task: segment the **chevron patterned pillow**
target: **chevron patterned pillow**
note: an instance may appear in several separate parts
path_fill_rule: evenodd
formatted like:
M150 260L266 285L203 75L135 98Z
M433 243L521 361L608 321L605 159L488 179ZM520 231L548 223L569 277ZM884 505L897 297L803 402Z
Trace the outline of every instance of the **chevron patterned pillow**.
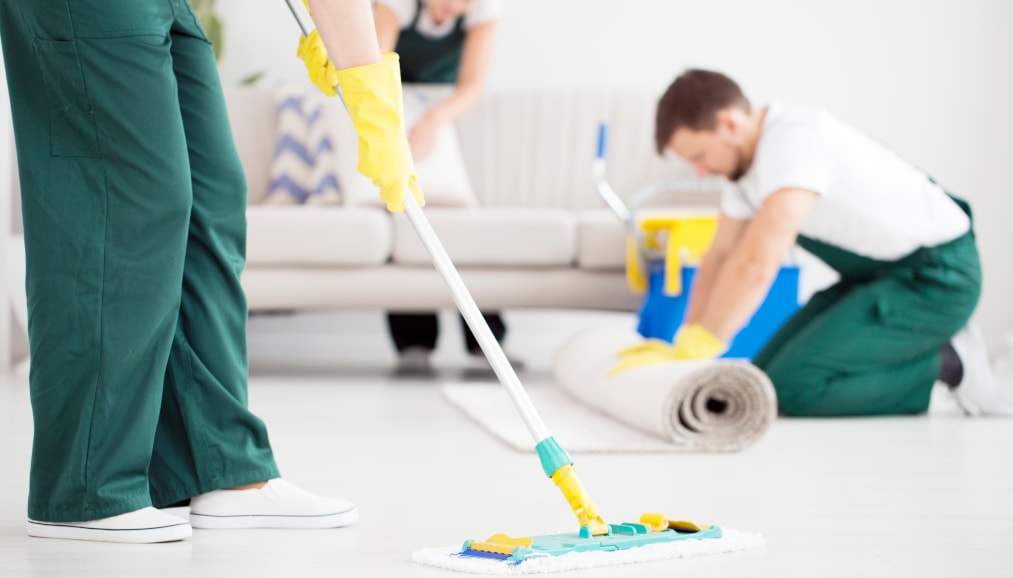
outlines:
M336 143L328 126L326 110L328 100L314 88L301 85L287 85L279 88L275 94L277 121L276 145L269 172L271 181L268 194L264 202L270 204L340 204L342 200L342 189L338 174L338 165L336 147L347 143Z

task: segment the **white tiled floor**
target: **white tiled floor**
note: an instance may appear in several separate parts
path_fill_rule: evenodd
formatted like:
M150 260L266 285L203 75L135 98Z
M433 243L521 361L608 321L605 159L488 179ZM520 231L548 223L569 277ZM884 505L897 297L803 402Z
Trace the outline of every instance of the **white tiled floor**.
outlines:
M441 399L437 380L391 380L382 364L354 370L280 375L258 370L251 381L251 405L267 422L283 475L313 491L351 498L361 506L362 522L354 528L322 531L195 531L193 539L181 543L137 546L31 539L23 531L31 425L26 379L18 375L0 376L0 576L302 576L409 577L458 575L412 564L410 554L421 547L450 545L500 532L517 535L575 530L575 523L562 497L541 472L534 455L512 452L487 435ZM1013 420L968 420L943 411L927 417L892 419L779 420L757 446L732 455L575 455L579 475L608 521L630 521L647 511L764 534L766 550L575 572L572 576L843 577L867 576L1010 577L1013 573ZM531 383L545 378L533 370Z

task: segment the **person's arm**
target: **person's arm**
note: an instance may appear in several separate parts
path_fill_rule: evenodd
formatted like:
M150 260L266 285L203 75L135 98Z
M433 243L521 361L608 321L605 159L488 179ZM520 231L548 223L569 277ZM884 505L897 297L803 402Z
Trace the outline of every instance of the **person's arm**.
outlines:
M317 30L330 58L336 69L343 69L379 63L381 58L373 21L373 14L369 0L308 0L309 9Z
M802 224L810 213L818 197L816 192L789 188L777 191L766 199L752 220L746 225L734 247L723 260L722 266L715 274L702 309L692 314L699 316L695 322L726 343L743 327L765 298L785 256L794 244Z
M455 91L451 97L431 110L427 116L432 117L442 123L454 121L473 108L478 102L483 92L494 47L497 21L489 21L471 28L467 32Z
M727 258L738 242L749 221L740 219L736 219L722 213L719 218L716 232L713 240L707 250L694 277L693 287L690 292L685 318L685 324L698 323L707 305L718 275L722 269Z
M396 14L389 6L379 2L374 5L373 13L376 35L380 50L383 52L391 52L395 50L401 31L401 27Z
M317 28L307 36L302 36L297 54L306 64L311 81L327 96L335 96L339 85L344 103L359 138L357 169L375 184L389 211L398 212L405 210L405 194L410 191L419 205L424 205L424 198L418 183L404 129L399 61L395 53L380 54L369 0L305 0Z
M497 22L493 20L469 28L466 34L464 47L455 90L450 97L430 110L409 132L409 141L416 158L423 158L431 151L439 128L446 123L455 121L476 106L482 96L494 47Z

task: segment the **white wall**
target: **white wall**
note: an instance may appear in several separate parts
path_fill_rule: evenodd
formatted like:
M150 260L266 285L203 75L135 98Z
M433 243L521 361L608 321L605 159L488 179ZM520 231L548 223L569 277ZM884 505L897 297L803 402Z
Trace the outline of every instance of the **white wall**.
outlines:
M985 271L985 289L976 317L993 345L1013 324L1013 268L1009 267L1008 247L1013 246L1013 191L1007 171L1013 151L1008 137L1013 131L1013 6L1010 0L507 0L490 79L491 90L599 88L661 91L687 65L718 69L737 79L756 102L774 99L820 105L887 143L974 205ZM303 77L302 65L294 58L297 30L282 0L220 0L220 10L228 26L222 74L227 83L257 71L267 72L266 82Z

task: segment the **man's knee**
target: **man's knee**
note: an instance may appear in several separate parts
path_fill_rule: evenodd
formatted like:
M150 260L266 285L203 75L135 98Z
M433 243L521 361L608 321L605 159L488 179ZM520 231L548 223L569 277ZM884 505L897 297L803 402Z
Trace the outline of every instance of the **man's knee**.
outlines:
M819 408L823 406L823 402L829 382L829 376L813 371L811 367L804 367L800 364L774 357L758 367L766 373L773 385L777 396L778 410L780 414L786 416L801 417L823 415Z

